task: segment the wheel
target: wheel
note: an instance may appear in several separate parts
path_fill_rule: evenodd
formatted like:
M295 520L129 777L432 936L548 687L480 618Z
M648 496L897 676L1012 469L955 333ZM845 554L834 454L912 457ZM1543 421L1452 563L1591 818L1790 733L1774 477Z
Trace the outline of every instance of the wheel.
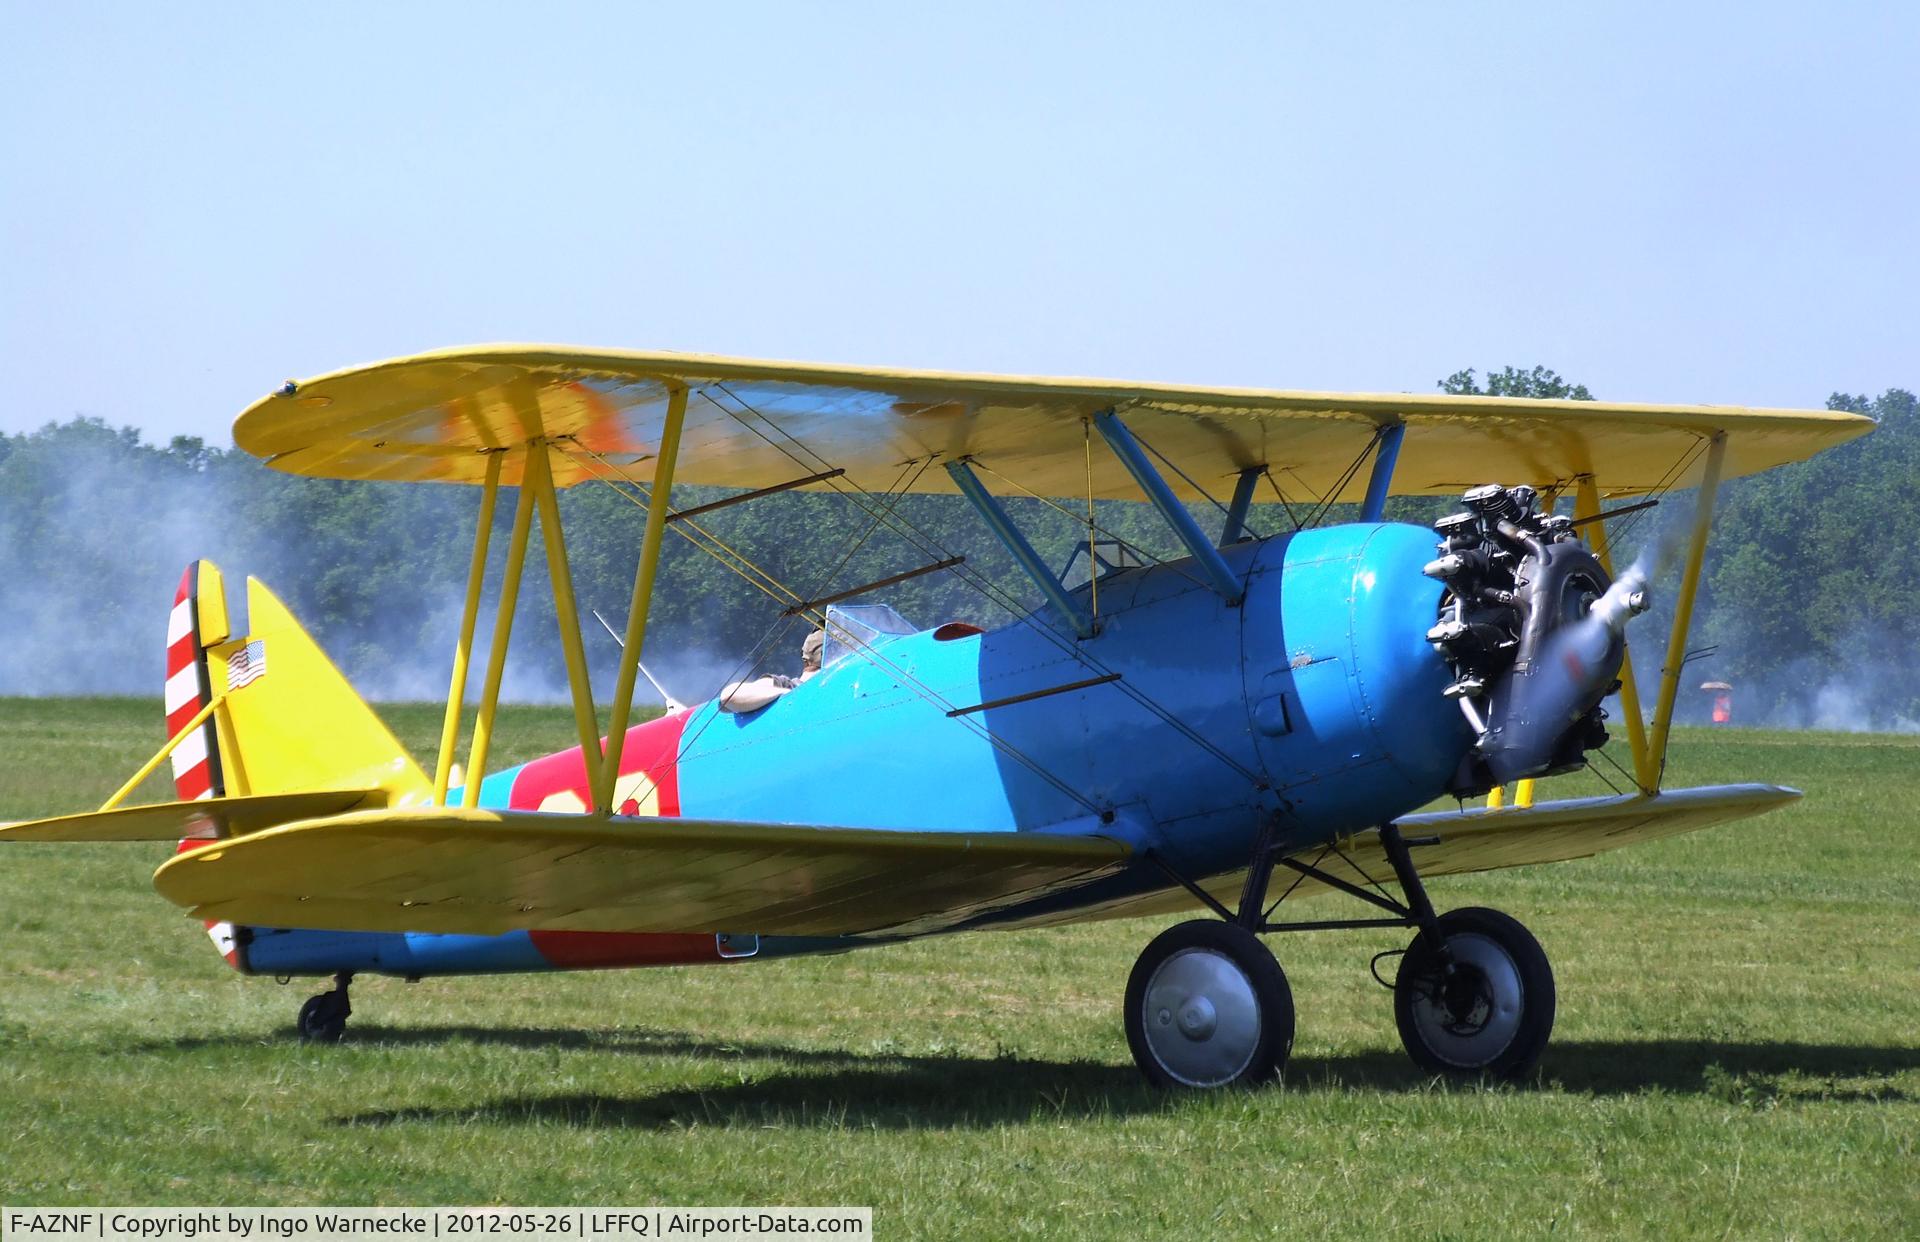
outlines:
M1543 1052L1553 1027L1556 1001L1553 975L1545 953L1533 935L1514 918L1489 908L1463 908L1440 916L1437 923L1445 954L1423 930L1402 957L1394 988L1396 1020L1403 1043L1415 1063L1432 1072L1458 1076L1484 1075L1512 1080L1528 1073Z
M1175 926L1151 941L1135 964L1126 990L1125 1025L1130 1048L1143 1074L1156 1086L1202 1089L1261 1083L1277 1076L1291 1049L1295 1023L1291 991L1282 969L1266 945L1246 929L1223 921L1197 920Z
M302 1005L297 1020L297 1029L302 1040L309 1042L337 1042L342 1039L351 1010L344 991L334 991L313 996Z

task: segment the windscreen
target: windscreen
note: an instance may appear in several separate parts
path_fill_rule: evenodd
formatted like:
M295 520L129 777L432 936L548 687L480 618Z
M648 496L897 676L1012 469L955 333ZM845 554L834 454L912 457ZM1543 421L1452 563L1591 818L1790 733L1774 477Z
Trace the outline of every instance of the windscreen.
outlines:
M877 646L890 638L917 633L918 629L889 606L882 604L828 606L826 614L826 634L823 650L823 668L830 667L846 656L866 648Z

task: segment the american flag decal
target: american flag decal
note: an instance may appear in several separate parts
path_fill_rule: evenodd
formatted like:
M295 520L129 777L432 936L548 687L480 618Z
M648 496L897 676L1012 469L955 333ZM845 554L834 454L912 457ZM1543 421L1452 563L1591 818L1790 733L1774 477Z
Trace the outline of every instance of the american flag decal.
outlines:
M227 669L227 683L229 692L235 691L264 675L267 670L264 640L253 640L230 657Z

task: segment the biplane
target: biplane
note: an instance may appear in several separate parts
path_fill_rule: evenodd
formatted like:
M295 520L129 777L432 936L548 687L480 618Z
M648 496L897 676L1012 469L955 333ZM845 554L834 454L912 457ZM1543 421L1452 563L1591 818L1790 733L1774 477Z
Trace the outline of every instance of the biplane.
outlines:
M1807 457L1871 429L1870 420L1837 412L1231 389L866 369L675 354L498 345L428 353L287 383L238 416L235 442L277 470L315 477L478 486L479 510L439 749L430 772L411 758L270 590L249 579L245 633L232 623L219 571L205 560L186 569L168 625L165 746L97 812L5 826L8 841L179 841L154 878L159 893L203 922L229 964L253 975L333 978L299 1013L303 1036L340 1038L354 978L755 961L944 934L1131 917L1178 920L1140 954L1123 993L1124 1030L1141 1071L1156 1084L1207 1089L1272 1079L1288 1058L1296 1023L1286 976L1263 935L1391 926L1412 932L1391 986L1399 1035L1417 1064L1447 1075L1523 1076L1542 1054L1554 1022L1555 978L1538 941L1512 916L1476 907L1437 912L1424 886L1434 876L1561 861L1755 815L1801 796L1772 783L1665 789L1666 748L1717 489L1725 480ZM672 530L759 578L774 624L825 630L823 667L747 712L710 702L635 724L633 711L665 536ZM700 531L704 511L796 488L841 493L864 527L891 529L927 559L881 581L794 589ZM488 767L504 669L537 516L578 736L557 754L496 771ZM615 685L591 686L557 493L596 481L627 491L647 508ZM949 573L1003 603L1008 593L893 503L917 492L958 493L1036 589L992 629L955 617L922 629L881 604L847 602L922 573ZM1647 573L1613 570L1614 518L1678 487L1697 494L1653 707L1644 713L1626 642L1627 619L1646 606ZM1087 509L1084 581L1047 565L1005 501L1024 493ZM1632 759L1618 795L1536 801L1535 781L1590 762L1616 692ZM1183 554L1154 562L1099 536L1095 500L1147 504ZM511 488L514 510L476 702L467 706L497 506ZM1384 521L1389 496L1459 496L1461 508L1432 527ZM128 792L170 760L178 801L127 807ZM719 501L675 508L676 486L729 488ZM1271 497L1285 503L1295 529L1256 531ZM1344 913L1297 903L1336 896L1354 905ZM1298 522L1340 504L1354 520Z

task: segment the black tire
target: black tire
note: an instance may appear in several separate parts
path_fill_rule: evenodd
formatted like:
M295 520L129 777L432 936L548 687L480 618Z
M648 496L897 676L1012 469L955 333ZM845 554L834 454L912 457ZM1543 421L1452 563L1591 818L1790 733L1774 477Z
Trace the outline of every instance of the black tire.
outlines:
M306 1042L325 1043L339 1042L343 1037L351 1010L345 998L338 992L328 992L311 997L301 1007L297 1020L297 1028L301 1039Z
M1553 975L1545 952L1527 928L1506 914L1487 908L1462 908L1438 917L1438 931L1449 952L1443 957L1425 931L1417 936L1401 959L1394 990L1396 1020L1405 1048L1416 1064L1433 1073L1459 1077L1521 1078L1533 1068L1548 1043L1555 1017L1556 999Z
M1157 1087L1195 1090L1260 1084L1277 1077L1290 1052L1296 1026L1290 987L1274 955L1258 937L1233 923L1200 919L1175 926L1154 939L1137 959L1126 989L1124 1020L1129 1046L1143 1075Z

